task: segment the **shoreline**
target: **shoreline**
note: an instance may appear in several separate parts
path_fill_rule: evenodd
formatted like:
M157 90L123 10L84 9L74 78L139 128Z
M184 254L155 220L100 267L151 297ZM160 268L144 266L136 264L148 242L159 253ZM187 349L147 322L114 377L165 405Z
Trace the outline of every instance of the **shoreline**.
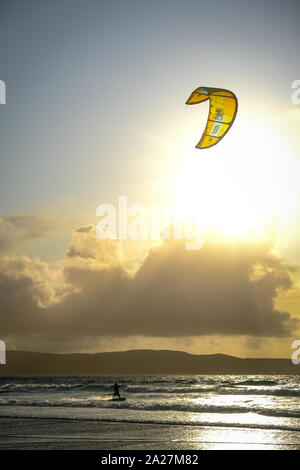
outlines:
M0 450L123 450L187 450L192 449L196 450L221 449L264 449L281 450L286 449L300 450L300 431L272 430L253 428L232 427L210 426L195 425L191 426L179 424L175 425L144 423L133 423L79 420L50 418L16 418L7 416L4 418L0 416Z

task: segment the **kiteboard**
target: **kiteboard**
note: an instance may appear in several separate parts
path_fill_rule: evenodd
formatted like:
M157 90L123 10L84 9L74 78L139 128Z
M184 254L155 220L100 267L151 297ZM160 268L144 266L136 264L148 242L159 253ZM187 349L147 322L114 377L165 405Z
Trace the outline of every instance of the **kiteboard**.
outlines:
M124 397L105 397L101 399L104 401L116 401L114 402L126 401L126 398Z

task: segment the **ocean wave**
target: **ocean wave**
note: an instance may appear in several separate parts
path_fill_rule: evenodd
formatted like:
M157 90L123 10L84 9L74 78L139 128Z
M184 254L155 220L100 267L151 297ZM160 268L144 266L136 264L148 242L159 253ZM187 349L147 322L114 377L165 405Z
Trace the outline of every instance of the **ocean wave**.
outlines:
M56 392L77 390L88 391L103 392L112 390L112 383L88 383L70 382L68 383L55 383L51 382L47 383L6 383L0 386L0 393L22 393L39 392L41 393L51 391Z
M205 413L233 414L236 413L255 413L261 415L288 418L300 418L300 409L272 408L265 408L253 405L249 406L231 405L217 405L190 403L148 403L144 401L139 403L128 400L123 402L118 402L108 401L104 399L98 399L82 400L74 398L69 398L58 400L40 400L32 401L13 399L4 399L0 398L0 407L9 406L17 407L68 408L80 408L117 409L121 409L139 411L168 411L172 412Z
M65 391L71 391L77 389L88 392L108 392L112 391L112 383L33 383L19 383L17 384L11 383L0 385L0 393L10 393L45 392L52 391L56 392ZM120 390L126 390L126 393L141 394L153 394L157 393L164 394L166 393L175 394L203 393L216 390L220 387L207 384L200 386L193 385L187 387L185 383L180 386L175 386L172 384L167 384L164 386L155 385L151 384L124 385L120 384Z
M249 388L245 389L239 388L220 388L217 392L221 395L254 395L269 396L296 397L300 397L300 392L299 388L291 389L263 389Z
M255 380L247 380L239 382L237 385L247 385L264 386L271 386L278 385L278 381L272 380L257 380L253 379Z
M134 418L130 419L126 418L113 418L93 417L78 417L38 416L25 416L14 412L9 415L1 415L0 411L0 418L30 419L34 420L35 419L71 421L84 421L110 423L140 424L147 425L161 425L178 426L203 427L237 428L244 429L257 429L266 430L287 431L300 432L300 425L288 425L265 423L258 423L222 422L217 420L215 421L198 421L200 422L180 420L174 421L166 419L154 419L152 418L148 419Z
M177 395L191 397L207 394L246 396L252 395L259 396L290 397L300 397L300 389L298 384L292 388L284 388L275 384L266 386L262 381L258 387L256 381L244 381L233 386L222 383L215 385L202 384L187 386L183 385L179 386L169 385L164 386L140 384L134 385L121 385L120 390L128 396L143 395L149 399L158 395L171 396ZM7 395L22 396L22 394L43 394L52 393L55 395L61 393L81 392L86 395L83 400L89 398L88 394L110 394L112 391L112 383L69 383L7 383L0 386L0 397Z
M56 384L50 383L46 384L40 383L20 383L18 384L5 384L0 387L0 393L19 393L38 392L57 391L55 392L64 391L70 391L77 388L81 388L83 384L76 383L78 384Z
M130 386L124 387L127 393L155 394L186 394L203 393L210 392L218 390L220 386L215 386L209 385L207 386L203 386L195 387L197 386L189 387L185 387L183 386L179 387L169 386L165 387L141 386Z

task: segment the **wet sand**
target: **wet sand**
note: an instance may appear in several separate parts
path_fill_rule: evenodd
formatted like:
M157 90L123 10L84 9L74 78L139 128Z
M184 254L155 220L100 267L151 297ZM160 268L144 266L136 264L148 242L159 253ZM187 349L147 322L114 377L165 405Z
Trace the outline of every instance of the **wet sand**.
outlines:
M181 450L196 449L200 450L211 449L254 449L267 449L271 450L280 449L300 450L300 431L281 431L254 429L206 427L195 426L139 424L131 423L114 423L57 419L0 418L0 449L10 450L14 449L25 450L112 450Z

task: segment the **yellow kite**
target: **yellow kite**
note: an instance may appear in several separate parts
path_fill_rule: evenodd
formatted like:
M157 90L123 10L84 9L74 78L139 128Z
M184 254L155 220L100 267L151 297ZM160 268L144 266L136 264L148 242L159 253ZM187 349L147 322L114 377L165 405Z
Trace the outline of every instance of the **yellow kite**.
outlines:
M210 107L207 124L203 134L199 142L196 146L196 148L202 149L210 147L217 144L225 135L231 127L236 117L238 106L238 101L234 93L228 90L216 88L200 87L193 91L186 103L187 104L197 104L205 101L209 99L210 101Z

